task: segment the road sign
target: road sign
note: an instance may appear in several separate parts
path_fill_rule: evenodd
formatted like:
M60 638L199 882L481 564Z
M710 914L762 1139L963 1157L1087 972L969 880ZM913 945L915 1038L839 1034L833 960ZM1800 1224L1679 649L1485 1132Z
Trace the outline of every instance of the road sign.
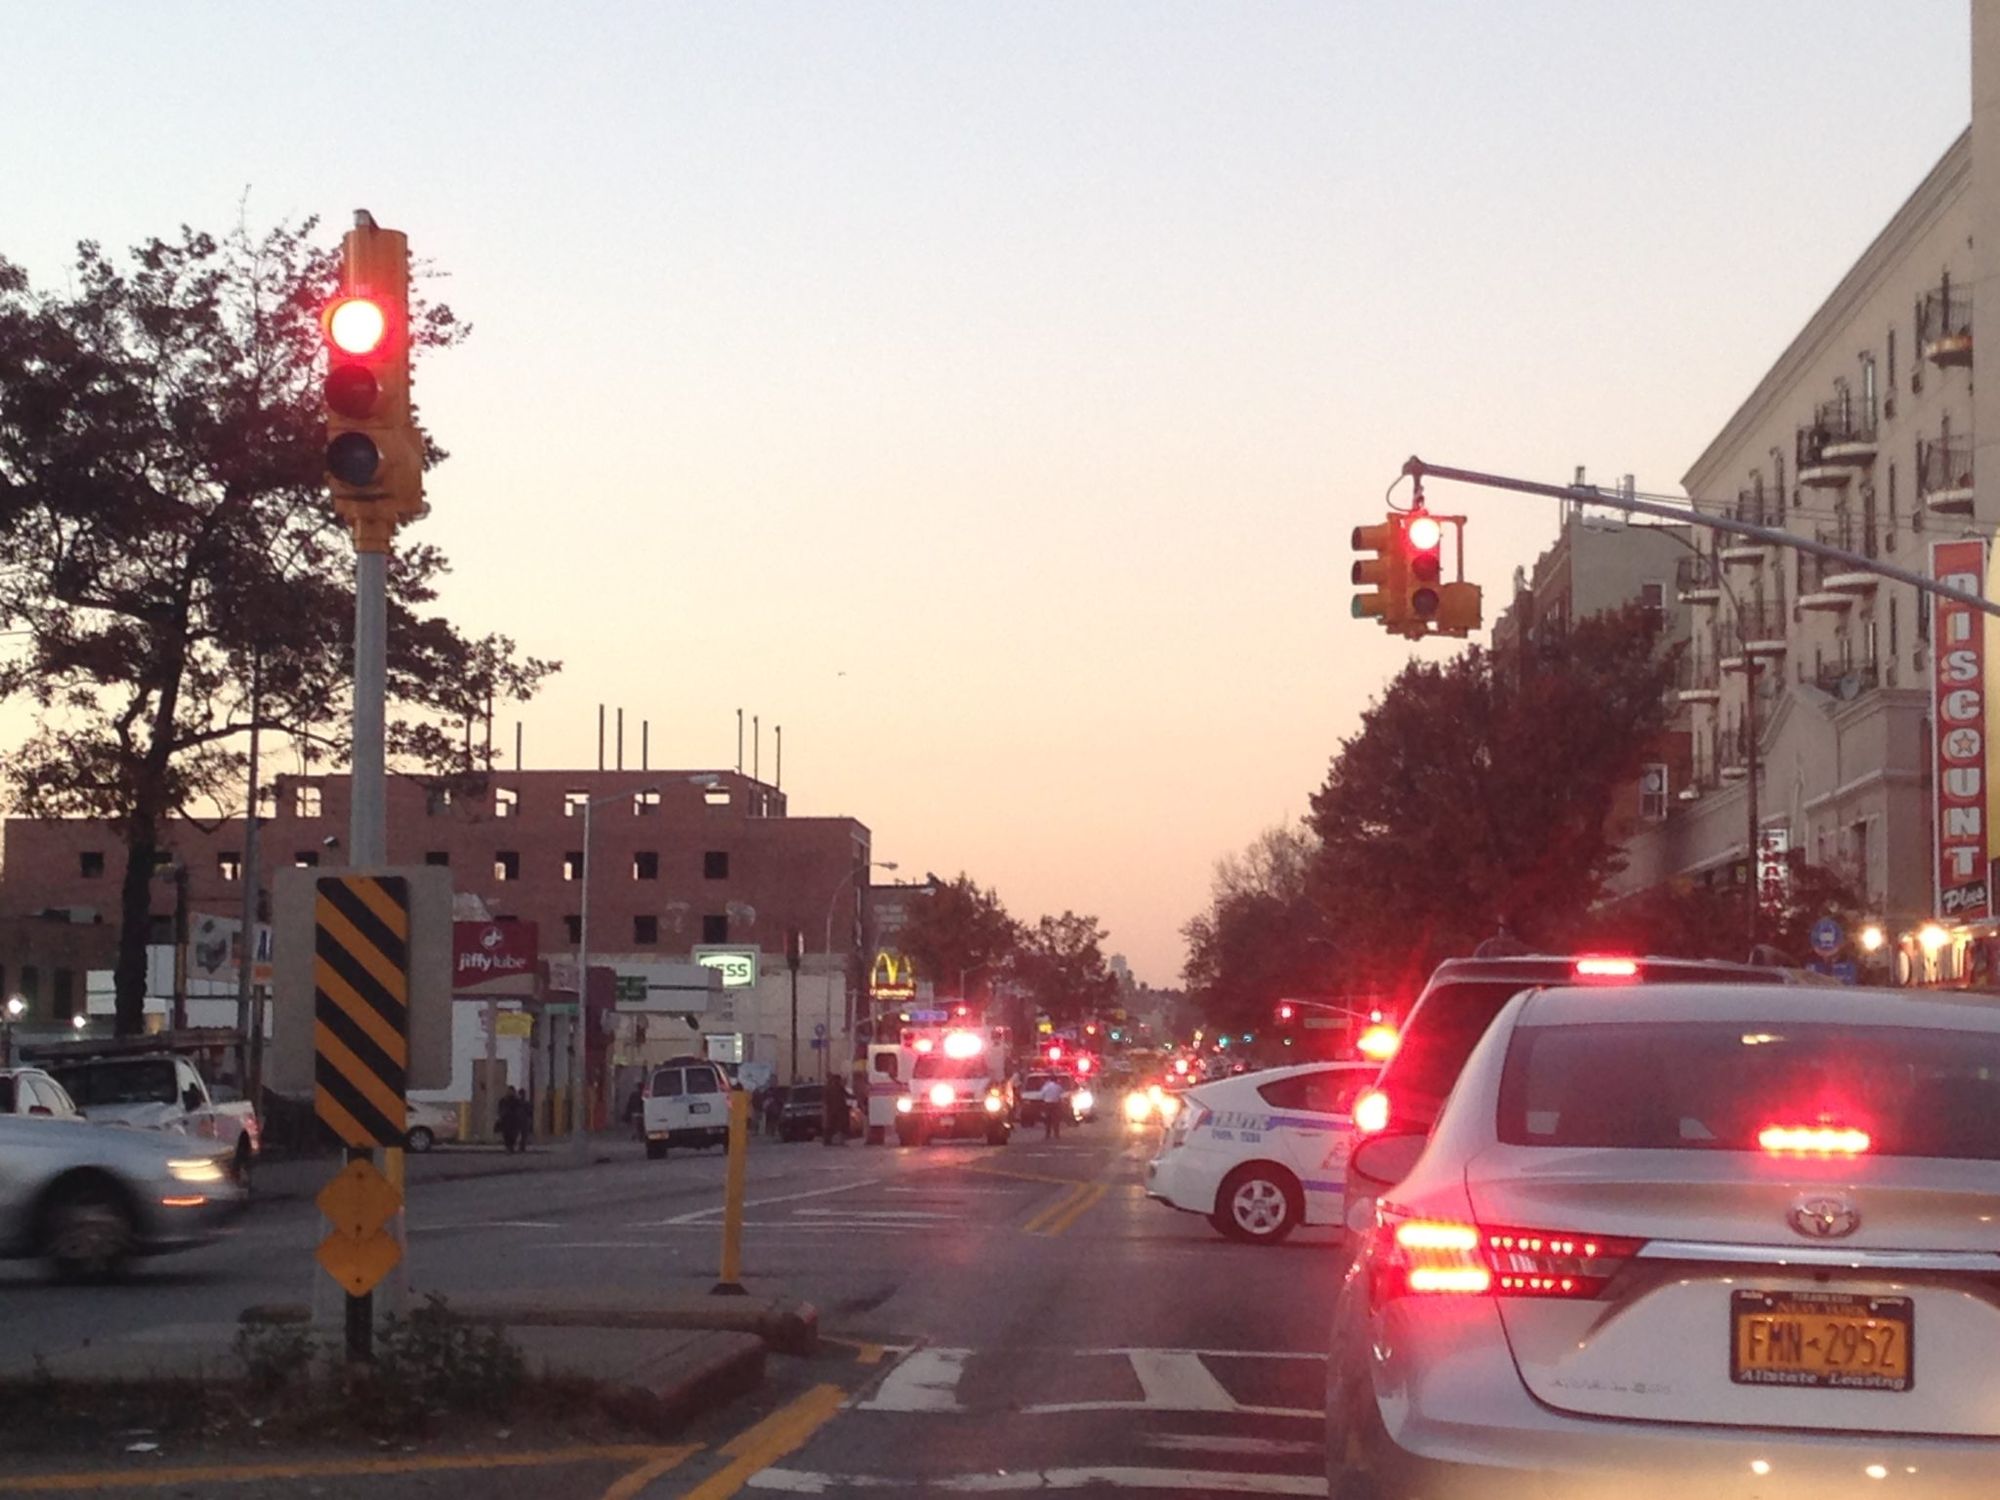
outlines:
M314 1004L315 1049L314 1092L316 1114L350 1147L399 1145L407 1132L406 1104L409 992L408 959L410 920L408 886L399 877L350 874L320 877L316 882Z
M403 1249L391 1235L380 1231L362 1239L340 1234L329 1235L315 1251L315 1259L351 1297L362 1297L369 1293L400 1261Z
M433 866L383 866L334 871L321 868L285 866L276 873L274 896L275 960L274 1017L265 1083L276 1091L303 1095L316 1089L318 1081L317 999L320 963L319 886L324 879L400 879L407 892L407 1088L444 1089L452 1084L452 1005L453 935L451 870Z
M827 1033L827 1027L824 1022L814 1024L814 1035L821 1038L825 1037Z
M324 1216L333 1224L335 1233L359 1239L380 1231L402 1206L402 1195L368 1159L356 1159L349 1162L317 1195L315 1202Z
M1841 924L1831 916L1823 916L1814 923L1810 931L1810 941L1814 951L1825 957L1829 957L1839 950L1845 939L1845 933Z
M1858 965L1852 960L1842 960L1834 962L1831 967L1833 975L1841 984L1858 985L1859 975Z

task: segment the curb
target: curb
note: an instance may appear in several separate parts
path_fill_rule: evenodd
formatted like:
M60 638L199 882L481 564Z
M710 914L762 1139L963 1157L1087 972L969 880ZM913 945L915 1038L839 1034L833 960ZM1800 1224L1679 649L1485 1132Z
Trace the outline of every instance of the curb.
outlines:
M412 1187L550 1172L576 1168L574 1159L545 1158L537 1163L499 1168L465 1167L425 1173L408 1182ZM292 1188L266 1189L256 1185L254 1171L251 1203L312 1201L325 1185L325 1180ZM586 1167L618 1164L623 1159L615 1156L593 1154ZM342 1165L337 1158L325 1157L328 1180ZM290 1158L292 1162L308 1161L319 1162L321 1158Z
M598 1398L601 1408L620 1422L659 1437L670 1436L694 1417L753 1392L763 1383L767 1350L763 1339L750 1334L718 1331L704 1335L697 1353L688 1361L677 1361L677 1370L660 1385L634 1384L611 1388Z
M755 1298L720 1299L653 1305L612 1305L538 1306L495 1301L469 1300L452 1304L452 1311L467 1320L503 1326L689 1330L752 1334L778 1353L803 1356L816 1352L819 1341L819 1315L813 1304L787 1300L771 1301Z

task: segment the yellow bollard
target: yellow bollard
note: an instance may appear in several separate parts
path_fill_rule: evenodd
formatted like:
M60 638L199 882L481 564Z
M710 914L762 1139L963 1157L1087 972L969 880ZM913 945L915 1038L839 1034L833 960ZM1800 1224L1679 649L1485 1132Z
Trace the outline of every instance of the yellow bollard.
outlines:
M746 1295L740 1279L744 1204L746 1187L749 1096L743 1089L732 1089L729 1096L729 1132L723 1229L721 1278L711 1291L716 1295Z

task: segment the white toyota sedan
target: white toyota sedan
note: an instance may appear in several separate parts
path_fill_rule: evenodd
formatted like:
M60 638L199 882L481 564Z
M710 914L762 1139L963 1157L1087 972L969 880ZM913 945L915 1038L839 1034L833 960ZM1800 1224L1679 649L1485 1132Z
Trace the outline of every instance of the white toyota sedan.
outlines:
M1355 1097L1378 1074L1379 1064L1371 1062L1322 1062L1275 1068L1204 1083L1186 1092L1147 1171L1147 1195L1178 1209L1207 1216L1220 1233L1248 1242L1276 1244L1300 1225L1340 1225L1347 1159L1353 1138L1351 1112Z

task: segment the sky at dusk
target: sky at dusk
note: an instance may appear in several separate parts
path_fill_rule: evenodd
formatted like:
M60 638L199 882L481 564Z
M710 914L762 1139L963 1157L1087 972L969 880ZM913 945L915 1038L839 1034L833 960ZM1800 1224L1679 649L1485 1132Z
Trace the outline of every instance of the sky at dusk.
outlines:
M1342 738L1413 647L1348 617L1349 528L1373 518L1406 456L1563 481L1576 469L1667 491L1969 118L1966 0L1441 4L1138 3L226 4L0 0L8 83L0 104L0 255L58 283L80 238L119 247L156 233L321 215L330 242L362 205L450 278L437 286L475 334L418 370L422 417L453 457L427 481L433 514L417 531L454 560L444 604L469 631L502 630L566 669L522 716L530 768L595 764L598 703L650 722L654 765L732 765L738 707L783 730L792 811L859 816L903 874L970 872L1024 918L1068 908L1100 914L1142 980L1177 983L1183 921L1203 907L1214 860L1305 809ZM1469 514L1469 560L1491 618L1557 523L1550 503L1437 487L1433 507Z

